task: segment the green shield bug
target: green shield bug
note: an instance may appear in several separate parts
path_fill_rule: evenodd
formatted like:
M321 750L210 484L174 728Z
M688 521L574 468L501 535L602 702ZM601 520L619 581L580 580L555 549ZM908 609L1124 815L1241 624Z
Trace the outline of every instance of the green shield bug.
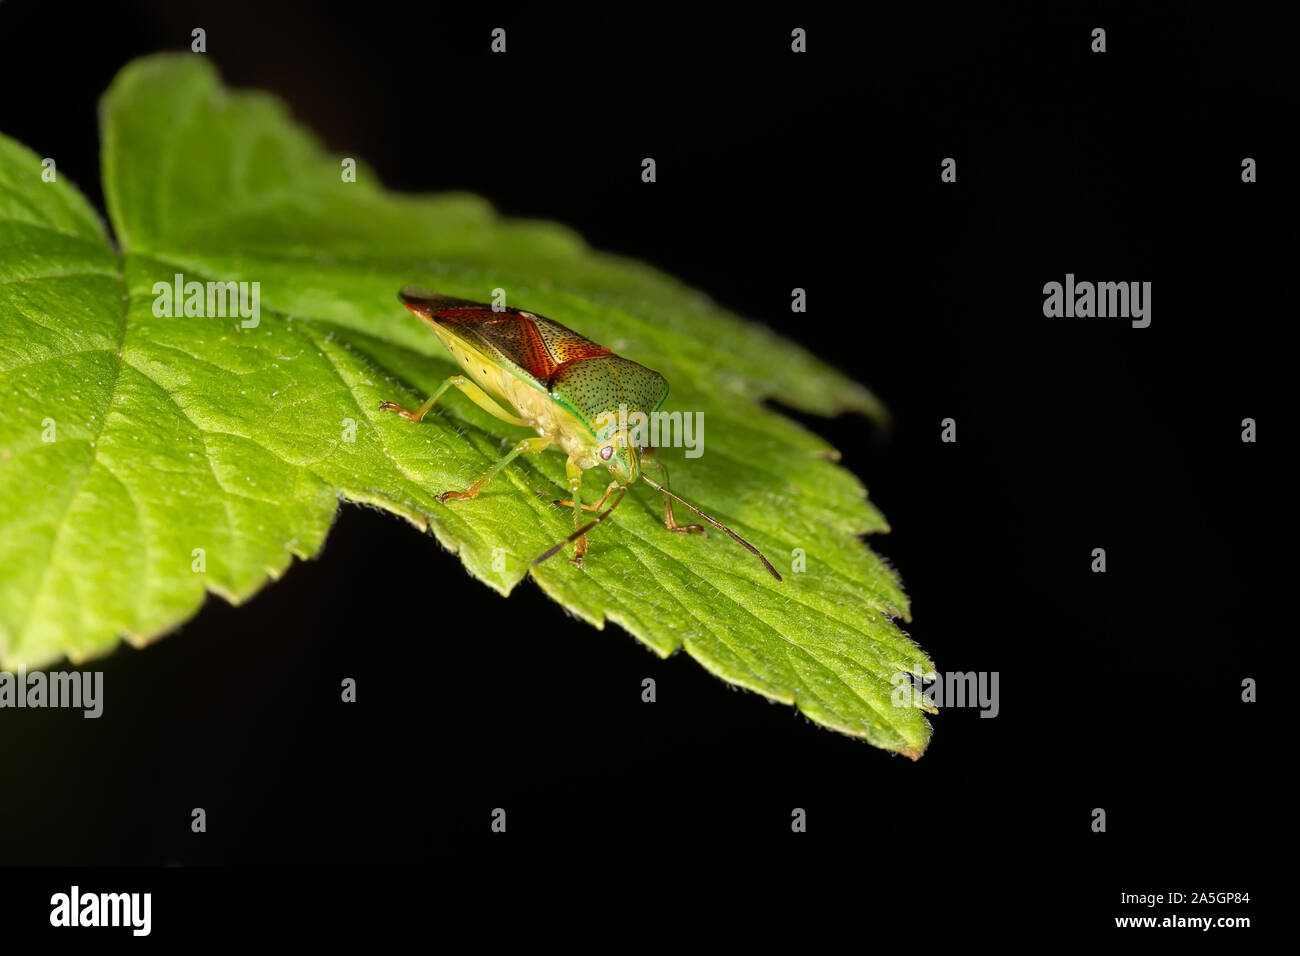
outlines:
M408 285L399 292L400 301L431 328L465 373L450 377L413 413L395 402L383 402L380 407L419 423L449 387L456 387L481 408L508 424L533 428L539 437L523 439L465 490L442 492L439 502L475 498L498 472L520 454L537 453L557 445L566 455L570 500L557 503L574 509L574 532L532 561L537 566L575 541L574 563L581 566L587 547L587 533L611 514L634 483L641 480L663 494L665 527L672 532L708 535L703 526L677 524L672 508L675 500L755 554L777 581L782 577L756 546L668 489L667 472L652 448L638 445L626 422L636 412L648 417L666 398L669 384L659 373L620 356L554 321L532 312L457 299ZM612 479L597 502L583 505L580 495L585 470L605 466ZM596 518L583 524L582 512L599 512ZM648 478L645 469L654 470L661 480Z

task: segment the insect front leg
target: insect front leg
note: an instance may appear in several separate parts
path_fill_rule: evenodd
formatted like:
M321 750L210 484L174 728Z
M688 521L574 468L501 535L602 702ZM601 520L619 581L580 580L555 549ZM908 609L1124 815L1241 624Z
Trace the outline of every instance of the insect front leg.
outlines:
M595 504L589 504L579 503L576 507L578 507L583 511L592 512L600 511L612 493L620 487L617 481L612 481L607 487L601 498ZM573 500L554 500L553 504L564 507L575 507Z
M553 443L551 438L544 436L520 440L509 453L495 464L463 491L447 491L436 496L439 502L450 500L475 499L485 486L495 477L497 473L516 457L523 453L535 453L543 451Z
M667 494L663 495L666 529L673 532L694 533L707 537L707 531L701 525L678 525L675 519L670 498ZM653 455L658 449L648 448L643 453L641 459L641 468L649 467L659 472L662 478L661 484L666 488L670 486L666 467Z
M583 482L584 470L570 457L566 464L566 470L573 509L575 534L582 526L582 513L583 507L580 500L581 487ZM587 550L587 539L585 534L579 536L575 544L575 552L571 562L581 567L583 561L583 557Z
M409 411L396 402L382 402L379 409L393 411L414 422L420 422L434 406L437 401L449 388L454 387L460 390L477 405L495 417L510 424L522 426L530 425L527 421L512 414L503 408L474 382L463 375L454 375L445 380L429 399L415 412Z

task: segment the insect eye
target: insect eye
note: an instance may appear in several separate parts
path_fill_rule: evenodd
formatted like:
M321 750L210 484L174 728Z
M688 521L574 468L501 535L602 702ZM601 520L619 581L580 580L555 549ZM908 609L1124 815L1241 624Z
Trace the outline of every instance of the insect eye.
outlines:
M599 453L602 460L607 461L610 459L613 453L613 445L608 445L601 448Z

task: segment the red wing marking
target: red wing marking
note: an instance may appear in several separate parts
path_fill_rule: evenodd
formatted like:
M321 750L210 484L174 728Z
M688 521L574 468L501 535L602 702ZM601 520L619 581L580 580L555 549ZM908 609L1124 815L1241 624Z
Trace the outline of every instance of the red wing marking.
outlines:
M512 310L501 312L479 309L452 309L436 312L433 319L441 324L458 329L465 337L479 341L544 385L548 385L557 368L567 362L612 354L610 349L599 345L563 326L543 317Z

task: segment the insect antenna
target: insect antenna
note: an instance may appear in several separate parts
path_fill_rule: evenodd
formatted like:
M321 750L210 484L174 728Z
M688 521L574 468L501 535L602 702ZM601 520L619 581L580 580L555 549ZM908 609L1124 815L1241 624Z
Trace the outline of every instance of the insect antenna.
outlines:
M576 540L606 519L622 500L628 490L624 487L610 507L593 520L589 522L533 560L530 566L537 566L562 550L568 544Z
M767 569L778 582L783 580L780 574L762 553L753 545L726 526L683 499L665 487L649 479L642 471L641 478L648 484L680 503L705 520L731 537L747 550L756 555Z

